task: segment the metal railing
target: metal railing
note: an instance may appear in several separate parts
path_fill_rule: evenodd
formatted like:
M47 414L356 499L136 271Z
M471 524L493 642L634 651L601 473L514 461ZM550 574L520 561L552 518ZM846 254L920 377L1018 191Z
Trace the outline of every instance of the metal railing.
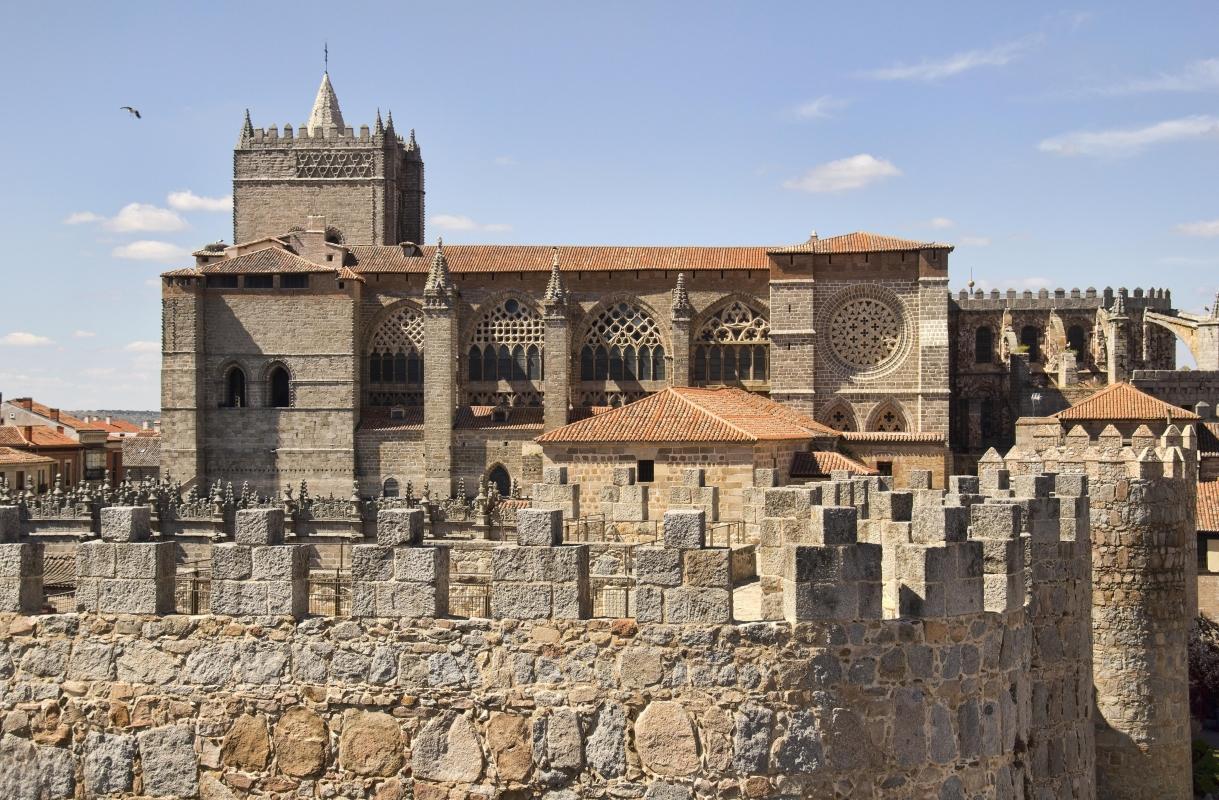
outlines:
M449 614L454 617L477 618L491 618L490 589L491 575L483 573L464 573L450 576L449 589Z
M308 612L311 615L341 617L349 616L351 612L352 582L350 574L335 570L333 574L318 575L311 572L308 581Z
M175 613L196 615L209 613L211 588L210 560L199 560L178 565L175 577Z
M711 547L730 547L735 544L742 545L746 543L744 521L730 521L710 525L707 529L707 544Z
M607 531L605 514L597 513L573 519L565 520L563 540L567 543L581 543L606 541ZM617 535L613 534L617 540Z

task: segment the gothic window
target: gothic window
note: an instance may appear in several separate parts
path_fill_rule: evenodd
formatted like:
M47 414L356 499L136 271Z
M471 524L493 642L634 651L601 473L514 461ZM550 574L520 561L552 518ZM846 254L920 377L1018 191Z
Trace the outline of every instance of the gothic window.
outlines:
M874 297L861 297L845 303L832 315L830 326L830 344L836 356L848 366L859 369L868 370L878 367L890 358L897 350L902 334L902 326L897 311L888 304Z
M1020 337L1020 343L1022 347L1026 348L1031 363L1040 362L1041 358L1040 344L1041 332L1036 326L1030 325L1026 325L1021 330Z
M740 301L734 301L711 316L702 326L696 336L692 367L694 382L713 384L768 380L769 323L763 316Z
M1076 361L1081 363L1085 360L1087 345L1086 335L1082 326L1076 325L1071 325L1067 331L1067 340L1069 349L1073 350L1076 356Z
M244 372L239 366L231 366L225 375L222 405L226 407L236 408L248 406L246 391L246 377Z
M388 498L394 498L399 497L400 488L399 483L395 478L390 477L390 478L385 479L382 489L382 496Z
M581 381L659 381L665 379L665 355L658 326L651 317L637 306L622 301L603 310L589 328L580 351Z
M824 424L836 430L846 432L857 430L855 417L849 405L839 400L823 412L821 419Z
M379 325L370 340L367 357L368 379L376 406L401 402L401 392L409 388L421 389L423 381L423 318L419 311L409 306L403 306L395 311Z
M487 482L495 486L500 496L505 497L511 496L511 479L509 473L503 465L497 463L489 472L487 476Z
M974 349L975 363L980 364L985 364L992 363L994 359L994 332L990 327L982 326L977 329L975 335L975 345Z
M470 381L539 381L543 379L544 320L529 307L516 299L509 298L484 314L474 328L468 353L468 375Z
M270 371L268 382L268 389L269 407L287 407L291 406L290 383L290 377L286 368L281 365L277 365Z
M874 412L870 429L879 432L905 432L907 428L905 417L900 408L894 402L886 401Z

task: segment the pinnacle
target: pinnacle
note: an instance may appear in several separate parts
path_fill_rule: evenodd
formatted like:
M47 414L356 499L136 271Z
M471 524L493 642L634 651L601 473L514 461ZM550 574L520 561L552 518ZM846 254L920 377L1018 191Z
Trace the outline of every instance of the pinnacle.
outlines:
M557 246L552 249L552 262L550 275L543 302L548 305L559 305L566 301L566 291L562 279L559 262L559 251Z
M332 125L340 130L346 128L341 112L336 94L330 80L328 73L324 73L318 91L307 126L311 134L320 129L324 130Z
M685 284L684 272L679 272L673 294L672 310L676 314L683 313L687 315L693 311Z

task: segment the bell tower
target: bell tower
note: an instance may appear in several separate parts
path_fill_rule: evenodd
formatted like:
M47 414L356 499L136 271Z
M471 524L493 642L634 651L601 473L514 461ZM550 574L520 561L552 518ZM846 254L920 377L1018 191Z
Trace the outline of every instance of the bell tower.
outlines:
M347 127L329 73L324 72L308 121L295 129L291 124L255 129L247 112L234 153L234 243L285 234L307 216L323 214L345 245L381 245L424 241L424 166L413 129L405 139L397 134L391 113L383 124L379 110L373 126Z

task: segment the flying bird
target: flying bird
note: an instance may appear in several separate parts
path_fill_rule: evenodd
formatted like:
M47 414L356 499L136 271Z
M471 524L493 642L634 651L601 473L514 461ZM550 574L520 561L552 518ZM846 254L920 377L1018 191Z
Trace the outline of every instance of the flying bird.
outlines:
M136 119L141 119L141 115L138 109L128 106L124 106L120 109L126 111Z

